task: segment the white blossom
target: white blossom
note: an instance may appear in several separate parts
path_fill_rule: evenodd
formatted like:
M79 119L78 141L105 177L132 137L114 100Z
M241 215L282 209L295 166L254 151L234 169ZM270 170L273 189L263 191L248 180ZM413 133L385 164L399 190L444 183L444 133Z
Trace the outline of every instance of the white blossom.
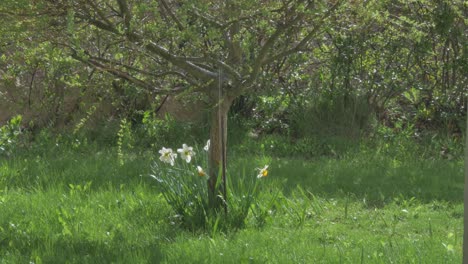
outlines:
M159 152L161 155L159 159L163 162L168 163L172 164L170 165L172 166L174 165L175 159L177 156L177 154L173 152L171 148L167 148L163 147Z
M192 147L190 147L185 144L183 144L182 148L177 150L178 153L180 153L181 158L185 160L188 163L190 163L192 156L196 155L195 154Z
M209 150L210 146L210 141L208 138L206 145L204 146L204 150L207 151Z
M257 169L259 170L259 172L257 176L257 178L259 178L266 177L268 174L268 167L270 166L266 165L262 168Z
M197 170L198 174L200 177L204 177L207 176L205 172L202 167L198 166L197 165Z

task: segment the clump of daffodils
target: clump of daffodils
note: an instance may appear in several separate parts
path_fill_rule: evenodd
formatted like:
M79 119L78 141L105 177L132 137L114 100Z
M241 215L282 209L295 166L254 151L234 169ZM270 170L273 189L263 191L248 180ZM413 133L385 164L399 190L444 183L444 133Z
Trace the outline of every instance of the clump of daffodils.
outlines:
M223 183L216 172L217 167L216 160L212 160L214 168L208 168L206 163L210 161L210 151L219 149L209 149L216 145L211 146L209 139L201 151L184 143L180 148L169 148L163 147L159 152L161 156L153 165L151 176L157 181L157 185L167 203L175 213L173 220L192 231L196 228L218 228L212 225L223 224L222 228L238 228L244 225L248 216L253 213L256 224L260 225L264 223L267 216L272 214L269 207L256 206L258 194L265 179L260 179L268 176L269 165L260 166L271 162L265 159L259 164L259 168L252 168L247 175L244 170L241 175L237 172L233 182L237 182L239 188L230 189L229 184L224 187L226 192L231 198L232 204L229 204L229 217L223 218L223 222L218 222L218 207L212 205L210 196L213 180ZM273 199L269 204L274 205L275 196L269 196ZM225 203L224 197L220 196Z
M158 158L164 163L168 163L172 166L174 166L176 158L177 158L178 154L173 152L174 151L170 148L161 147L163 148L158 152L162 155ZM193 159L192 158L197 154L193 151L193 147L188 146L187 144L183 144L181 149L180 147L177 151L180 155L181 159L185 160L186 163L190 163ZM257 178L263 178L268 176L269 170L268 172L269 165L266 165L262 168L257 168L258 171ZM197 173L200 177L204 177L208 178L209 177L206 173L201 166L196 166ZM210 147L210 141L209 139L204 147L204 151L208 151Z

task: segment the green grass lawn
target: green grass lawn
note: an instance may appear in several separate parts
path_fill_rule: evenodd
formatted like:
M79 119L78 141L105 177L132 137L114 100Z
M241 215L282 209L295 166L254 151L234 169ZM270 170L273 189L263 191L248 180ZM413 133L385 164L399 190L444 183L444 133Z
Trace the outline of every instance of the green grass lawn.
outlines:
M460 263L462 255L463 213L463 163L461 159L448 160L401 157L364 151L333 158L319 157L308 160L269 158L270 175L262 180L259 202L266 201L269 193L280 193L261 226L252 214L246 220L245 228L220 232L201 231L188 231L179 226L170 207L156 188L157 182L149 176L151 163L157 153L132 151L126 153L124 166L119 165L116 150L92 145L88 147L44 147L21 152L0 160L0 263L249 263ZM244 156L232 154L230 158L230 177L236 177L239 171L251 171L255 178L255 168L264 165L264 156Z

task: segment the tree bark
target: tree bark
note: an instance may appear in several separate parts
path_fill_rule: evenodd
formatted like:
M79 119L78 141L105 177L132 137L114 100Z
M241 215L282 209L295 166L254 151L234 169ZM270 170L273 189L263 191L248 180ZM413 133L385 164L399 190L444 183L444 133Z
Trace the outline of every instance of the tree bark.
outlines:
M222 182L217 182L222 180L221 174L222 170L223 160L226 164L227 123L228 113L233 100L234 99L224 96L217 104L211 112L210 121L211 122L210 129L210 145L208 161L209 161L209 168L208 191L210 208L215 209L221 208L223 204L222 196L224 191Z

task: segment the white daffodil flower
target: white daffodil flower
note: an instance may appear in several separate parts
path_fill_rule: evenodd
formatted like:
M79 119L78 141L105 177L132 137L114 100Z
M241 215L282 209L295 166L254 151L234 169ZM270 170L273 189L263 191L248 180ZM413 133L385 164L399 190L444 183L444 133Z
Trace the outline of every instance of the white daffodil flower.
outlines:
M173 152L171 148L167 148L163 147L159 152L161 155L159 159L163 162L168 163L172 164L170 165L172 166L174 165L175 159L177 156L177 154Z
M258 171L259 169L259 175L258 173L257 178L260 178L268 176L268 167L270 166L266 165L264 167L260 169L259 167Z
M203 167L197 166L197 171L199 176L201 177L205 177L206 175L205 171L201 168Z
M206 151L208 151L210 147L210 139L209 139L203 149Z
M185 144L183 144L182 149L178 149L177 152L180 153L181 158L185 160L188 163L190 163L192 156L196 155L195 154L192 147L190 147Z

